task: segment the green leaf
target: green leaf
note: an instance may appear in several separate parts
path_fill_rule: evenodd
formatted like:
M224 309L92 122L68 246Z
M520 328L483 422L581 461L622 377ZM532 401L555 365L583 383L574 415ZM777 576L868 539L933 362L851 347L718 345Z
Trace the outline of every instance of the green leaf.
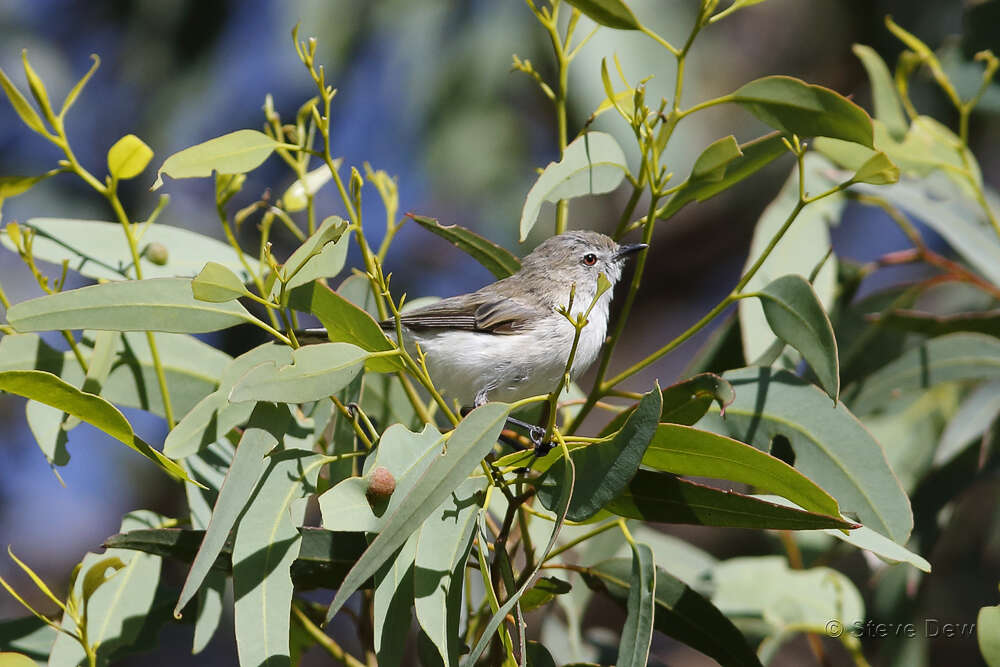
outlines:
M332 171L324 164L306 173L304 179L298 179L289 186L280 199L281 207L288 212L297 212L307 208L308 196L315 195L332 177ZM343 159L333 160L338 168Z
M855 44L852 48L855 55L861 60L870 81L875 114L875 118L884 123L892 136L900 140L905 135L908 125L891 73L885 63L876 51L870 47L860 44Z
M966 445L976 439L981 439L1000 415L1000 381L994 380L980 385L967 395L941 434L939 443L934 453L934 463L939 466L949 461L958 455Z
M747 293L758 292L774 280L787 274L811 276L816 266L823 262L822 267L810 282L824 310L828 311L832 306L836 289L837 260L832 255L824 261L831 244L829 224L839 221L847 197L839 193L810 204L804 208L743 290ZM782 227L798 201L799 193L798 174L793 170L776 199L767 207L756 225L744 272L753 266ZM750 364L764 355L778 339L770 325L761 303L755 299L740 299L738 309L744 357ZM833 184L826 174L830 169L830 163L817 154L810 153L805 156L804 170L806 191L813 194L827 190Z
M88 641L97 648L97 664L109 664L111 657L119 651L142 643L142 635L149 629L144 627L152 615L160 577L161 559L153 555L124 550L110 549L101 555L86 553L81 563L81 571L97 573L110 558L117 558L125 565L115 575L95 589L86 606L87 632ZM49 665L71 665L86 664L85 654L80 644L69 635L60 633L52 646ZM144 510L126 514L120 527L123 531L158 528L166 522L166 518ZM77 577L72 587L71 595L80 600L84 595L85 577ZM60 622L63 628L71 632L77 628L69 614L64 614Z
M11 618L0 621L0 647L4 650L18 651L36 660L47 661L52 645L59 632L34 615L20 618Z
M1000 667L1000 606L988 606L980 608L977 618L977 639L980 651L985 661L989 667Z
M733 134L711 143L697 158L692 168L689 181L718 182L725 177L728 165L744 155Z
M855 182L876 185L886 185L898 182L900 177L900 169L889 158L884 152L879 151L866 160L857 170L852 179Z
M674 475L640 469L622 493L605 505L605 509L619 516L653 522L763 529L810 530L825 528L847 529L856 525L836 517L799 510L768 502L729 490L725 491L679 478Z
M394 348L377 323L368 313L320 283L312 282L298 287L290 293L289 304L292 308L315 315L326 329L332 341L348 342L370 352L388 351ZM382 373L404 370L402 364L396 356L370 358L366 364L368 370Z
M19 371L0 371L0 390L22 396L58 409L93 425L141 454L156 464L168 474L177 479L189 481L182 468L159 452L153 449L135 434L130 424L118 410L104 399L81 391L54 375L45 371L27 370Z
M116 280L134 276L131 254L120 223L56 218L32 218L21 225L35 231L32 247L34 257L59 265L66 260L70 269L90 278ZM215 239L181 228L158 223L145 229L141 242L142 251L155 243L168 248L167 262L162 264L153 263L144 253L139 259L144 278L175 277L194 277L209 260L221 263L239 276L242 281L248 282L253 279L232 247ZM260 266L256 259L245 256L243 260L252 272L260 272ZM16 251L15 246L6 234L0 233L0 243L10 250Z
M236 403L246 401L267 401L281 403L302 403L324 399L346 387L361 371L368 354L359 347L346 343L326 343L301 347L292 353L292 364L280 367L274 362L266 362L251 369L235 385L229 395L229 401Z
M84 75L72 88L67 95L61 108L59 116L64 117L67 112L75 102L77 98L82 91L86 84L98 68L101 62L98 55L91 53L90 57L92 61L92 65Z
M830 137L861 144L870 148L874 147L873 129L871 120L865 111L851 101L830 89L785 76L768 76L746 84L733 93L733 102L741 105L763 122L787 134L793 134L802 138L818 136Z
M659 631L713 658L725 667L748 666L760 667L760 663L740 632L713 604L664 570L657 567L655 577L655 607L654 628ZM629 597L632 565L631 559L619 558L602 562L595 566L586 568L584 579L592 589L607 592L618 604L623 604Z
M223 265L216 262L208 262L199 274L192 280L191 287L194 298L200 301L219 303L235 300L249 293L244 284L233 272Z
M600 132L588 132L576 139L567 146L560 161L549 164L538 178L528 194L523 207L520 223L520 241L525 240L536 222L543 203L578 197L585 195L607 193L617 188L627 173L625 156L617 142L611 135Z
M467 479L435 511L420 527L414 563L413 600L418 623L437 650L444 665L457 665L460 648L458 640L465 566L471 547L476 518L483 501L487 480L481 477Z
M36 102L47 118L51 118L52 108L43 82L30 64L27 55L27 49L22 49L22 61L26 79L30 90Z
M220 379L218 387L189 409L179 423L168 433L164 445L164 453L173 458L182 458L192 454L224 437L231 429L247 420L254 408L254 402L230 403L229 395L235 383L248 371L256 366L270 362L276 365L287 365L292 363L292 349L284 345L268 343L257 347L232 360L216 373Z
M832 529L824 529L823 532L829 536L853 545L860 549L869 551L886 561L890 563L908 563L925 572L931 572L931 565L926 559L865 526L861 526L847 531ZM773 503L790 507L798 507L794 502L778 496L768 495L758 495L754 497Z
M521 263L519 259L504 248L465 228L455 225L441 225L436 219L410 214L406 214L425 229L443 238L472 257L488 270L498 279L503 279L519 271L521 267Z
M673 195L659 214L659 219L669 219L687 204L693 201L702 202L740 182L787 152L780 134L774 133L738 146L741 154L725 164L723 176L711 179L695 178L693 173ZM726 156L726 149L716 146L722 142L725 147L728 143L728 137L711 144L697 160L709 159L705 154Z
M901 544L905 543L912 527L912 514L907 497L889 466L883 449L842 402L834 405L822 391L789 373L765 368L746 368L728 372L723 375L734 387L736 399L727 409L724 421L712 412L699 423L700 427L726 434L768 452L777 436L787 439L795 455L795 467L837 499L841 512L858 516L860 522Z
M414 602L414 560L417 538L417 533L412 533L393 558L386 562L374 576L375 587L373 599L374 635L374 646L379 667L399 667L405 654L406 645L400 638L401 629L408 629L412 623L412 609Z
M298 556L292 566L291 574L295 587L300 590L309 590L334 587L339 584L367 546L364 533L356 532L334 532L312 527L299 527L299 532L302 536ZM206 534L204 530L167 528L152 530L135 530L111 536L104 541L104 547L135 550L171 558L184 563L191 563L195 558ZM209 564L210 573L232 573L232 540L228 540L220 550L216 559Z
M1000 378L1000 340L991 336L969 333L956 333L924 341L874 373L851 386L849 396L850 403L859 415L866 415L880 410L907 393L931 387L942 382L961 380L990 380Z
M104 558L91 564L84 572L82 591L82 596L83 604L86 605L96 590L114 576L117 572L125 567L125 564L117 557L112 556ZM111 570L110 574L107 570Z
M713 433L685 426L670 424L660 424L642 459L643 466L676 474L729 480L754 486L758 489L784 496L807 510L836 517L840 514L836 500L809 479L783 461L744 443Z
M407 489L396 488L395 494L406 498L392 512L388 511L381 531L348 574L335 596L327 613L327 622L337 613L346 601L408 538L462 482L479 462L493 447L505 422L510 407L501 403L489 403L470 412L452 433L445 446L445 451L441 456L435 457L420 477Z
M256 405L241 439L226 479L221 489L207 530L191 566L174 610L174 616L179 617L182 610L194 596L221 553L231 530L239 518L269 463L264 457L278 445L290 422L290 416L287 408L266 403Z
M629 30L640 30L640 24L628 6L621 0L567 0L569 4L580 10L584 14L599 24L611 28Z
M35 110L21 93L9 79L4 71L0 68L0 87L2 87L14 109L26 126L38 133L43 135L47 133L43 122Z
M148 165L154 154L151 148L133 134L128 134L117 141L109 150L107 160L109 172L113 179L118 180L130 179L141 173Z
M38 667L38 664L28 656L20 653L6 652L0 652L0 666L5 667Z
M25 332L67 329L82 329L128 331L159 331L179 333L206 333L252 321L253 317L237 302L211 304L196 300L192 293L190 280L181 278L159 278L137 281L124 281L91 286L40 297L13 305L7 312L8 322L18 331Z
M548 604L557 595L568 593L572 588L570 584L556 577L543 577L535 581L534 585L523 594L520 600L521 609L523 613L527 613Z
M51 172L35 176L0 176L0 204L6 199L22 194L38 183L58 172Z
M771 282L757 293L769 325L778 337L799 351L815 373L821 386L834 401L838 399L840 387L838 350L831 323L817 295L807 281L799 275L785 275Z
M632 569L628 584L628 594L626 605L627 614L620 641L616 666L621 667L645 667L648 660L654 622L656 585L656 567L650 546L641 543L633 545Z
M234 622L240 660L246 664L260 665L279 664L289 655L289 610L292 602L293 586L290 569L298 554L302 538L296 528L304 522L307 496L313 492L324 457L301 449L290 449L268 457L267 470L239 520L232 552L234 607Z
M712 402L716 402L722 412L735 398L732 386L720 376L712 373L702 373L665 388L662 393L663 406L661 412L660 421L675 424L691 425L697 422L707 411Z
M165 174L175 178L208 177L214 172L221 174L238 174L250 171L262 164L281 143L256 130L243 129L204 142L175 153L166 159L158 171L157 178L151 189L155 190L163 185L162 176Z
M644 395L634 412L630 415L622 428L611 440L578 448L571 452L576 478L572 499L566 514L567 518L573 521L582 521L592 517L623 490L635 474L646 449L655 432L662 405L661 393L657 385L654 390ZM550 510L556 506L561 495L561 485L565 472L565 458L558 458L537 483L539 501Z
M338 216L330 216L324 220L320 227L291 255L282 267L282 274L287 283L286 289L291 289L320 278L336 276L343 268L346 260L349 238L345 233L349 225ZM272 290L272 298L276 296L280 288L277 282Z

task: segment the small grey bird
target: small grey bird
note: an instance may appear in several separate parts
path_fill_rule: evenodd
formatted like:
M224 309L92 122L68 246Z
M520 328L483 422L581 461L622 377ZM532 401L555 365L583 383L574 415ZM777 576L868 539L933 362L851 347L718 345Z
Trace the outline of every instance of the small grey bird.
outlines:
M643 244L618 245L609 237L592 231L573 231L549 238L523 259L520 271L469 294L454 296L400 315L407 342L417 342L425 354L431 378L446 397L457 399L462 406L478 406L490 400L509 402L553 391L563 376L575 333L574 326L557 310L568 305L572 286L576 284L572 315L586 311L597 292L599 274L603 273L613 287L619 281L626 258L647 246ZM574 380L594 362L607 333L612 288L599 297L582 332L570 374ZM394 320L379 323L388 332L395 332Z

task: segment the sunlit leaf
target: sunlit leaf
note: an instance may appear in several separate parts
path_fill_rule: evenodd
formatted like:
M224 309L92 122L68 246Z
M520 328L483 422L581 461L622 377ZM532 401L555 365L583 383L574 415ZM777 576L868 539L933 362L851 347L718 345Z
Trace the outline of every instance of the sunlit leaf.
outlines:
M0 87L2 87L14 109L25 125L36 132L43 134L46 132L45 127L39 115L22 94L9 79L4 71L0 68Z
M247 294L248 291L242 281L231 271L225 266L215 262L208 262L199 274L192 280L191 285L193 295L197 300L215 303L220 303L234 300Z
M281 403L301 403L323 399L346 387L362 369L368 354L359 347L346 343L325 343L298 348L292 354L292 364L280 367L274 362L265 362L249 370L234 386L229 395L230 402L257 401L267 401Z
M306 173L304 179L298 179L285 191L280 200L282 208L288 212L297 212L307 208L308 196L315 195L332 177L332 172L325 164ZM333 161L337 167L343 161L339 158Z
M981 654L989 667L1000 667L1000 606L988 606L980 608L977 618L976 626L977 630L977 640Z
M128 134L117 141L108 151L107 162L110 175L115 179L120 180L129 179L138 175L146 168L153 157L153 150L134 134Z
M656 586L656 567L652 551L649 546L640 543L633 545L632 571L629 580L626 608L627 614L621 637L616 665L620 667L645 667L648 660L654 622Z
M215 172L222 174L235 174L248 172L262 164L281 143L256 130L243 129L204 142L175 153L166 159L158 171L157 178L151 189L155 190L163 185L162 177L164 174L176 178L206 177Z

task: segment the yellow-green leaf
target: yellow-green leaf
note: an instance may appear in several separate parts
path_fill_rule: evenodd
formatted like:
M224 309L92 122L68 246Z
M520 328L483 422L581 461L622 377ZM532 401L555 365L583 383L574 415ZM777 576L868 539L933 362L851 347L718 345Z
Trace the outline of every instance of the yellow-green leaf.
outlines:
M155 190L163 185L162 177L164 174L176 178L206 177L215 172L222 174L234 174L243 173L253 170L265 161L277 147L282 146L279 142L256 130L243 129L218 137L177 152L166 159L158 172L156 180L151 189Z
M134 134L128 134L117 141L109 150L107 157L109 172L113 178L120 180L133 178L142 172L153 158L153 150Z
M230 301L249 294L241 279L225 266L216 262L210 261L192 281L191 286L194 298L201 301L218 303Z

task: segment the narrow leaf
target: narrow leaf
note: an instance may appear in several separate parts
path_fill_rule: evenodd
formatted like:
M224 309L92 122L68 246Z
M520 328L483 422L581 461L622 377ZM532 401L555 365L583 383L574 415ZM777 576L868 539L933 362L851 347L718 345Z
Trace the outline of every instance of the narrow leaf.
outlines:
M640 24L628 6L621 0L566 0L572 5L597 23L607 27L626 30L640 30Z
M442 225L435 219L417 215L407 214L425 229L443 238L475 259L488 270L498 279L503 279L519 271L521 267L520 260L504 248L465 228L455 225Z
M69 329L82 329L128 331L159 331L179 333L206 333L248 322L254 319L238 302L212 304L195 299L192 293L190 280L179 278L160 278L144 280L115 282L91 286L40 297L13 305L7 312L8 321L18 331L25 332Z
M1000 338L1000 310L973 311L957 313L949 315L937 315L932 313L906 309L897 309L870 316L870 320L884 326L899 330L923 334L931 338L959 332L981 333Z
M206 177L215 172L222 174L238 174L253 170L265 161L280 143L256 130L243 129L215 138L180 151L168 157L158 171L157 178L151 189L155 190L163 185L162 177L164 174L176 178Z
M600 132L589 132L574 140L565 150L561 160L548 165L531 188L524 203L520 223L520 241L525 240L536 222L543 202L555 202L585 195L607 193L618 187L627 172L625 156L617 142L611 135Z
M853 52L861 61L868 75L871 87L875 114L875 118L884 123L892 136L899 140L905 135L908 124L890 72L885 63L876 51L870 47L860 44L855 44L852 48Z
M2 87L14 109L23 122L31 129L40 134L46 134L46 129L39 115L22 94L9 79L4 71L0 68L0 87Z
M628 585L628 594L626 605L627 614L620 641L616 666L621 667L646 667L648 658L654 623L656 584L656 567L650 546L641 543L633 545L632 569Z

